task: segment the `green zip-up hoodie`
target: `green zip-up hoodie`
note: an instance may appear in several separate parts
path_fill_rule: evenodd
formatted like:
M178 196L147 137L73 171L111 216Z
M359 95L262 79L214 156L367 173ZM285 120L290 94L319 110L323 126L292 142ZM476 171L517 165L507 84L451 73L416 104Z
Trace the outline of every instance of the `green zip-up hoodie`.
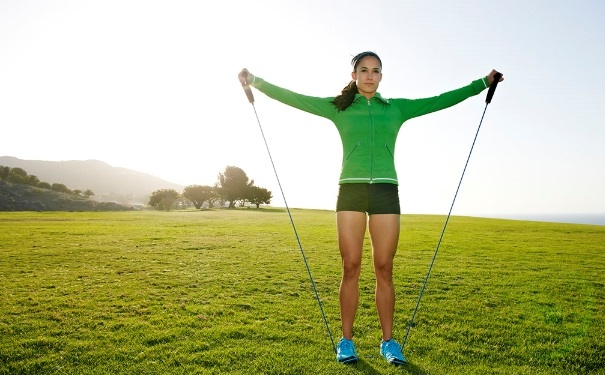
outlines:
M357 93L354 102L345 111L339 111L332 103L334 97L315 97L299 94L271 84L259 77L255 77L251 85L271 98L293 107L330 120L335 124L341 138L343 150L342 166L339 183L383 183L398 184L394 160L395 142L399 131L404 122L410 119L450 107L470 97L478 94L488 87L487 78L477 79L467 86L433 97L418 99L407 99L403 98L385 99L377 92L370 100Z

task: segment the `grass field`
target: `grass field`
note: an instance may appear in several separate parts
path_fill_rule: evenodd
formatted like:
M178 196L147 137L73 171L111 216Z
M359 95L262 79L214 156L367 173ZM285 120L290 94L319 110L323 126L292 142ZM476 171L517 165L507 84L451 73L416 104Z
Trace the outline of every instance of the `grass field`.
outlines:
M351 366L338 364L286 211L265 209L164 212L0 212L0 374L590 374L605 374L605 226L596 226L457 217L451 218L405 351L409 363L401 367L390 367L379 355L380 330L373 300L374 285L370 252L365 251L355 335L360 362ZM395 338L402 341L443 225L443 216L404 215L394 278L397 296ZM338 299L340 268L333 211L292 210L293 217L335 341L340 338Z

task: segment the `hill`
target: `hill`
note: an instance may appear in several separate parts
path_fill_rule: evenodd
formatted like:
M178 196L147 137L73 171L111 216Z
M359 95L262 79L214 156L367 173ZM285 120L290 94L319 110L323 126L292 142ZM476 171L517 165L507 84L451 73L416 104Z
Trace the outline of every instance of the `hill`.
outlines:
M9 156L1 156L0 165L15 168L22 168L30 175L36 176L42 181L50 183L62 183L72 190L92 190L95 194L92 199L99 201L109 201L132 204L148 204L150 193L160 189L173 189L180 193L185 187L148 174L120 167L114 167L101 161L93 160L50 161L32 160L25 160Z
M58 192L52 190L0 181L0 211L122 211L140 209L134 206L112 202L104 202L92 200L85 197L66 193Z

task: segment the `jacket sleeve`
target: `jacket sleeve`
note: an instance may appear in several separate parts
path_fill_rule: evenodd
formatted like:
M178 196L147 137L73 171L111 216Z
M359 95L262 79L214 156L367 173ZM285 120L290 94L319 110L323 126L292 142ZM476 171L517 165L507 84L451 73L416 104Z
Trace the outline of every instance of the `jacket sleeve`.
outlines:
M309 96L303 95L277 86L270 83L259 77L255 77L254 83L251 85L269 97L287 105L312 114L330 119L332 119L337 108L331 103L334 98L327 97L325 98Z
M431 113L450 107L463 101L470 97L478 94L490 86L489 85L486 78L482 78L474 81L470 84L461 88L450 91L433 97L417 99L394 99L393 101L399 105L405 120Z

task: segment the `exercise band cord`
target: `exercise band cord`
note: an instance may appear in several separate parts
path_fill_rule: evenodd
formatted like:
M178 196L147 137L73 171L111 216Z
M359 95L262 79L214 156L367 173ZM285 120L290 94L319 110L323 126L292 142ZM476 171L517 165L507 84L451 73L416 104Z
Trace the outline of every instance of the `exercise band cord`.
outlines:
M315 297L319 306L324 323L331 341L334 352L336 353L336 345L325 314L322 303L305 254L297 230L282 187L266 138L254 104L254 100L250 87L244 84L244 89L249 100L252 105L263 140L265 144L268 155L285 205L301 254L305 266L310 280Z
M421 299L425 291L433 267L448 223L451 216L452 210L468 165L475 144L488 106L494 94L498 82L502 74L497 72L494 76L494 80L488 91L485 107L478 127L476 132L458 184L457 188L444 224L431 261L420 292L411 318L409 322L405 336L402 343L402 349L404 348L408 340L414 320L418 311Z

